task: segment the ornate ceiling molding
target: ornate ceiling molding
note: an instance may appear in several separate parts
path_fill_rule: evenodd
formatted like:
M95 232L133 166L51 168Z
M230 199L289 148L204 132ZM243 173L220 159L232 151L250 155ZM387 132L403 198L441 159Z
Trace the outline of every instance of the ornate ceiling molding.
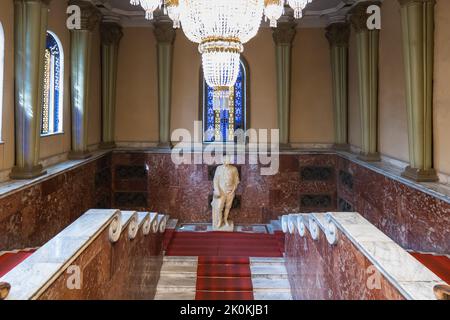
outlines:
M332 23L347 21L348 12L359 2L363 2L366 0L315 0L307 6L304 11L304 16L297 24L297 28L323 28ZM153 27L153 23L145 20L143 11L138 7L134 7L130 5L128 0L89 0L98 7L104 17L103 21L119 22L124 27ZM286 5L285 16L293 16L293 10ZM261 28L269 28L269 23L263 22ZM156 15L161 15L161 12L156 12Z

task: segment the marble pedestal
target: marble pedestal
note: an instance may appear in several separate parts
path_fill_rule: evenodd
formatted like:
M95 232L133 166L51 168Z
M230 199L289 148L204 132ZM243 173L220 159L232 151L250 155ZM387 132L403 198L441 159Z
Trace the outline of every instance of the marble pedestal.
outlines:
M213 225L213 231L231 232L235 231L234 230L234 225L233 221L229 221L228 225L225 224L218 228Z

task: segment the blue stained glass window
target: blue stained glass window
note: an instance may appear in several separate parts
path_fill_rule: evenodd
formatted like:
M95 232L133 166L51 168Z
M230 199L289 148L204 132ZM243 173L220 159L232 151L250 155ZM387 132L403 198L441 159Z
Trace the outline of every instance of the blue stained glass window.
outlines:
M57 133L62 131L62 94L63 88L62 84L63 76L63 54L61 44L55 35L51 32L47 32L46 41L46 47L44 55L43 95L42 99L41 130L41 134L48 134Z
M209 87L204 80L203 86L204 98L203 118L204 124L204 142L218 142L222 141L226 142L230 142L234 141L234 131L238 129L246 130L246 91L247 72L243 62L241 61L240 71L235 85L233 89L230 93L230 103L229 110L225 110L215 111L213 107L213 88Z

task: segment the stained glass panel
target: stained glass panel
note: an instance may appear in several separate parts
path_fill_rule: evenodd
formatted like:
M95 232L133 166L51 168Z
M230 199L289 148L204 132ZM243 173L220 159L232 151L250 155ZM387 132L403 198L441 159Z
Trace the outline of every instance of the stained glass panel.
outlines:
M204 142L216 142L223 141L230 142L234 141L234 134L235 130L240 129L246 130L245 123L246 101L246 94L245 90L246 86L246 71L243 63L241 61L241 66L237 81L234 87L230 92L229 106L228 110L214 110L213 105L213 88L209 87L204 81L204 114L203 118L205 135L204 136Z
M46 44L46 48L44 58L43 96L42 99L42 113L41 134L48 134L55 133L61 131L61 112L60 108L61 94L62 55L60 46L54 35L48 32L47 31Z

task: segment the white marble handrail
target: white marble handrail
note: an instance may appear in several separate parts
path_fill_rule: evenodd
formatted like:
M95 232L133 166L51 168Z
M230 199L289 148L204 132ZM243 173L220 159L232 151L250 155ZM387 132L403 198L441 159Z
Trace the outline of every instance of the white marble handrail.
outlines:
M7 300L24 300L37 299L82 253L102 232L108 228L109 240L114 243L119 240L121 234L126 231L129 239L134 239L140 228L145 236L151 232L164 232L168 216L163 215L158 219L159 215L155 213L113 210L103 210L93 209L88 211L40 248L29 257L1 278L0 282L7 282L11 287Z
M317 240L319 236L318 232L322 231L330 245L336 245L338 242L337 236L339 230L341 234L348 238L358 249L376 268L406 299L415 300L435 300L436 298L433 292L434 285L446 283L438 277L432 272L367 220L358 213L340 212L327 213L293 214L282 216L282 228L285 233L290 232L291 234L297 232L302 237L307 236L305 230L307 229L312 239Z

